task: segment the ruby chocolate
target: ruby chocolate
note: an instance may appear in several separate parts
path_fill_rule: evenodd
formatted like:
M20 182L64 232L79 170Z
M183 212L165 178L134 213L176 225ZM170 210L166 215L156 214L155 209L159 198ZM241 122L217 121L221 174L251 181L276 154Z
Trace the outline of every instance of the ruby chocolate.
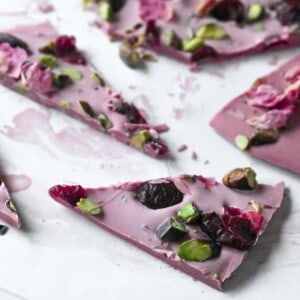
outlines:
M238 147L254 156L291 171L300 175L300 162L299 158L300 140L300 108L299 104L300 82L300 56L297 56L270 74L259 79L254 83L250 89L227 104L211 121L211 126L219 133L231 142L236 143ZM241 147L240 141L242 137L246 142L246 147Z
M107 133L119 141L135 148L153 157L163 158L168 155L168 148L159 137L159 132L163 131L160 126L149 125L142 113L132 104L125 102L120 92L110 87L102 76L87 60L84 54L76 47L76 40L74 36L59 35L49 22L32 26L23 26L4 32L0 32L0 82L7 87L16 91L41 104L62 110L67 114L78 119L97 130Z
M299 1L289 0L285 1L281 0L198 0L182 1L148 0L124 1L117 11L113 11L113 1L105 1L91 0L84 3L93 3L97 16L97 21L103 30L110 36L130 43L135 50L147 48L153 50L158 53L166 55L185 62L194 67L206 61L211 61L260 52L271 49L286 48L300 44L299 26L300 8Z
M255 190L238 190L229 188L220 183L215 182L212 178L207 178L200 176L184 176L173 178L166 178L144 182L127 183L103 188L85 188L81 186L56 185L48 191L52 198L67 207L143 250L191 276L217 289L222 289L223 284L240 265L248 251L256 242L265 229L275 211L280 207L283 198L284 184L280 183L274 186L259 184ZM166 185L173 183L182 194L182 200L157 209L145 206L137 196L141 187L149 184ZM199 216L195 222L183 225L177 217L179 211L191 204L199 210ZM84 211L80 207L83 202L90 203L93 209L97 208L96 214L92 215L90 209ZM144 195L147 199L152 196L150 192ZM164 202L164 197L156 199Z

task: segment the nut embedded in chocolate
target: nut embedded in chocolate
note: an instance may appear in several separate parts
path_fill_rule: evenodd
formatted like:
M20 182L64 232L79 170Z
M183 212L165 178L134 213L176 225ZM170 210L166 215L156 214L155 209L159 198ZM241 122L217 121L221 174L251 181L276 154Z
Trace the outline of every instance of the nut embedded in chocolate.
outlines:
M184 224L174 218L170 218L163 223L157 228L156 233L159 239L163 240L164 241L177 241L183 238L187 233L187 229Z
M220 253L220 247L214 243L210 241L205 241L194 239L183 242L184 243L180 244L177 251L177 255L183 260L188 261L192 261L201 262L214 257L218 256Z
M177 188L173 182L169 181L170 182L155 183L147 182L140 186L137 190L135 197L140 203L151 209L160 209L168 207L180 203L183 199L183 195Z
M253 169L249 168L237 168L231 171L224 176L222 180L224 185L225 185L230 188L234 188L244 190L253 190L255 189L257 185L256 178L256 174Z
M251 146L257 146L274 143L278 141L279 137L279 135L278 131L273 130L269 130L259 129L258 130L257 129L252 137L251 136L250 142Z
M177 216L183 223L188 224L192 224L196 222L198 220L199 216L199 211L195 204L191 201L187 203L177 212Z

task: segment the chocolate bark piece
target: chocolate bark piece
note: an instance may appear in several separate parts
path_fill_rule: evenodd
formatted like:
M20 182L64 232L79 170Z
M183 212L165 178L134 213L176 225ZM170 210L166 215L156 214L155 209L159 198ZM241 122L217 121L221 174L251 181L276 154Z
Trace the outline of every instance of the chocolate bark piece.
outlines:
M50 23L42 23L37 25L17 27L1 33L20 38L30 46L31 54L27 53L24 49L17 46L13 48L7 43L0 43L0 55L4 55L0 63L0 82L7 87L16 91L41 104L62 110L67 114L78 119L97 130L107 133L117 140L153 157L164 158L168 156L168 148L159 136L161 129L148 123L142 113L132 104L126 102L120 92L107 85L103 77L87 60L84 53L77 48L75 37L63 35L59 35ZM137 146L132 138L140 134L140 132L147 133L147 140L143 140Z
M12 226L16 227L17 228L21 227L21 222L20 220L15 206L4 183L0 176L0 218Z
M105 1L92 1L97 15L97 21L101 28L111 37L123 40L127 40L139 36L144 36L144 42L142 47L184 62L194 67L204 62L225 59L242 55L247 55L273 49L287 48L300 44L299 26L300 6L299 1L289 0L207 0L174 1L156 0L152 1L146 0L138 0L134 1L126 1L113 17L108 19L102 18L98 8ZM202 48L200 42L195 40L199 46L194 48L190 51L185 51L181 46L181 42L194 37L199 28L208 24L213 24L224 30L228 38L216 39L204 38Z
M299 158L300 140L300 107L299 103L300 81L300 56L297 56L278 68L273 72L268 75L258 79L250 89L230 102L216 114L210 123L214 129L232 143L235 143L237 136L243 136L249 139L249 146L246 147L246 152L254 156L298 174L300 174L300 162Z
M49 193L52 198L61 204L94 222L101 227L106 229L114 234L187 274L217 289L222 289L223 284L239 266L247 253L247 249L253 245L265 229L273 214L280 206L283 198L284 184L280 182L274 186L259 184L257 189L253 191L238 191L227 187L211 179L200 176L190 176L184 175L173 178L165 178L144 182L126 183L103 188L88 188L77 186L58 185L50 188ZM205 219L204 232L198 224L189 224L185 225L188 231L183 240L163 241L157 236L157 229L168 220L176 218L177 212L185 205L191 202L191 198L203 216L198 222ZM145 184L163 184L173 182L183 195L182 202L156 210L150 209L136 200L136 191ZM89 215L79 209L76 203L82 198L87 198L102 207L102 214L96 215ZM253 207L251 202L254 198L262 209L258 213ZM205 217L214 212L219 222L210 223L211 218ZM186 252L191 247L193 253ZM238 244L241 239L243 245Z

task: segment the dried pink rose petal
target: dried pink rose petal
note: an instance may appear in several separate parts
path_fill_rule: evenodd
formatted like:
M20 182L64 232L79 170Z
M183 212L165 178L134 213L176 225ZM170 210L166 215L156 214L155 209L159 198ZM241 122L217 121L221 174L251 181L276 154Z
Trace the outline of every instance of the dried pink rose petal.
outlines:
M145 21L151 21L161 19L167 21L173 18L173 12L174 14L172 7L167 4L166 1L162 0L139 0L139 10L141 19Z
M283 110L277 109L272 110L265 113L261 115L256 117L252 117L246 120L246 123L258 129L275 130L285 126L286 125L289 118L293 111L292 107Z
M284 77L287 83L291 84L297 82L295 81L299 81L300 77L300 66L298 65L296 66L295 66L290 69L285 73Z
M22 83L30 89L37 92L42 93L49 93L55 91L55 87L53 85L53 74L51 70L52 69L43 69L42 65L39 63L33 63L29 62L23 66L22 71Z
M262 84L258 86L257 85L256 89L249 94L250 99L247 100L247 103L252 106L255 106L265 108L273 108L284 99L284 94L280 93L277 89L270 85L266 84Z
M25 50L19 47L13 48L7 43L3 43L1 44L0 45L0 73L8 76L12 78L17 78L20 76L22 68L23 63L25 62L28 56Z

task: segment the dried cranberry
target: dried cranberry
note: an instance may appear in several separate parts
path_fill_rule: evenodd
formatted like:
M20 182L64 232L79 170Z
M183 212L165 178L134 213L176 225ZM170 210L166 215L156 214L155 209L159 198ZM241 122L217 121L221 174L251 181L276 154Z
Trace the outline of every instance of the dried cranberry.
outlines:
M215 243L220 244L226 245L238 249L243 250L247 249L252 246L255 241L261 227L263 221L263 217L257 212L251 212L243 213L240 209L232 207L227 207L224 214L220 217L215 213L202 214L200 218L199 225L202 231L206 233Z
M116 101L111 105L113 105L112 109L117 112L121 114L123 114L127 116L130 122L131 123L135 123L139 124L148 122L146 120L138 110L133 104L129 104L125 102L117 101Z
M137 189L135 197L139 202L151 209L160 209L168 207L180 203L183 199L183 195L177 188L173 182L169 182L157 183L146 182Z
M76 51L76 42L75 37L72 36L62 35L58 37L57 37L55 41L55 51L58 56L62 56L67 55Z
M146 40L147 44L151 46L156 46L159 44L160 40L160 32L157 26L156 27L156 22L153 20L149 21L148 21L146 25L146 32L145 30Z
M70 186L64 185L57 185L53 187L49 190L49 192L50 196L57 200L61 199L68 202L70 204L75 206L78 201L82 198L86 198L89 196L88 195L85 189L79 185L74 185Z
M242 3L238 0L224 0L215 6L211 12L211 15L217 19L221 21L231 21L231 20L235 21L239 23L243 21L244 19L244 7Z

